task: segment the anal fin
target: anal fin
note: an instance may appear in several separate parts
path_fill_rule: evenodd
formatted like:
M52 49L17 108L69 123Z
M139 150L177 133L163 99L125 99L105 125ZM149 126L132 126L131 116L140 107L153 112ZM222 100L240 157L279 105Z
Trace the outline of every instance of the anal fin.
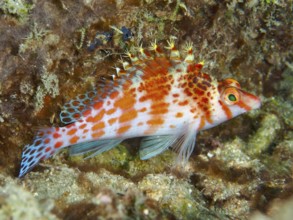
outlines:
M145 160L155 156L161 153L166 150L175 143L178 137L177 135L163 135L159 136L154 136L144 137L141 142L140 149L140 156L141 160Z

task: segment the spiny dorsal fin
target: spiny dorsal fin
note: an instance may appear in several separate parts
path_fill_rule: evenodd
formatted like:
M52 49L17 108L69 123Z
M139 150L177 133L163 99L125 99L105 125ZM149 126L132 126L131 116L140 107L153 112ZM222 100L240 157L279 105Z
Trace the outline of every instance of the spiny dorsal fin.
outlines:
M127 81L131 80L132 84L138 81L143 74L145 80L160 75L164 76L168 74L167 69L172 65L171 61L175 62L176 61L181 60L179 52L175 45L174 38L167 42L169 44L166 48L171 51L170 56L166 57L164 52L160 46L155 42L150 46L149 50L152 51L151 53L140 46L138 49L140 54L133 54L129 51L125 54L130 58L131 62L124 60L121 61L123 68L114 67L117 72L117 76L112 77L116 81L109 81L99 84L96 89L84 94L80 95L74 99L65 104L60 114L60 119L64 124L68 124L76 122L82 115L88 109L97 102L102 101L110 94L115 91L121 91L122 85ZM194 57L191 43L186 46L187 57L183 61L190 64L194 63Z

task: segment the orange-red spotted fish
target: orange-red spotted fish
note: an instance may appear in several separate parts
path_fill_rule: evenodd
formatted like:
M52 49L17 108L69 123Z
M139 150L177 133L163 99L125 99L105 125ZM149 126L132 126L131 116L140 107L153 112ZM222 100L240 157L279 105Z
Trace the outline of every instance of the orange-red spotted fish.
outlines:
M50 157L67 146L71 155L90 153L92 157L113 148L124 140L135 137L143 137L140 147L140 157L143 161L161 153L170 147L176 149L179 154L179 160L187 161L193 151L197 132L210 128L241 114L260 107L261 103L259 98L242 90L237 80L228 79L218 82L209 75L201 72L202 64L194 62L194 53L191 45L187 43L183 59L171 40L167 48L170 52L169 56L155 43L148 49L139 48L137 55L128 53L131 62L123 62L123 69L116 68L118 77L114 80L103 85L95 90L79 96L66 104L60 114L61 120L67 126L42 129L37 133L32 144L25 146L22 155L21 168L19 177L23 176L42 160Z

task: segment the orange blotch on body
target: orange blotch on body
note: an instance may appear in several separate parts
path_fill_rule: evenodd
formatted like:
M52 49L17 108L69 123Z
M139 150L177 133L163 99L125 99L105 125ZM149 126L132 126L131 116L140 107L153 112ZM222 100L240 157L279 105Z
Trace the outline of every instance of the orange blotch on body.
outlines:
M126 112L125 112L120 116L119 121L121 123L122 123L133 120L134 119L137 117L137 111L134 109L131 110Z
M103 108L101 111L92 118L92 122L96 122L100 121L103 117L105 113L105 111Z
M129 96L125 96L117 100L114 104L115 107L124 110L131 108L135 105L136 101L135 98L132 97L130 93Z
M96 139L97 138L98 138L104 135L106 133L103 131L99 131L94 133L93 132L92 137Z
M147 124L152 125L150 126L160 125L164 123L164 120L160 118L155 118L157 119L152 119L147 121Z
M101 101L98 102L93 105L94 110L95 109L96 110L100 109L103 105L103 102Z
M119 94L119 92L117 91L115 91L111 93L109 97L112 99L115 99Z
M188 101L187 100L177 103L181 106L183 106L188 105Z
M107 111L106 112L107 115L110 115L114 113L115 111L116 113L116 109L115 108L111 108L113 109L110 109Z
M117 134L122 134L128 131L131 127L131 125L128 125L120 127L117 131Z
M168 110L167 108L163 108L161 109L157 109L153 110L150 112L149 113L153 115L161 114L165 114L169 111Z
M57 139L58 138L62 136L58 133L56 131L53 135L53 138Z
M79 139L79 137L78 136L74 136L69 140L70 144L75 144Z
M79 126L79 129L84 129L87 125L88 124L83 124Z
M72 129L67 132L67 135L71 135L70 136L76 133L77 131L77 129L75 128Z
M100 122L96 124L92 127L92 131L99 130L105 128L105 123L104 122Z
M82 113L84 117L85 115L85 117L91 114L91 109L87 109L89 110L86 110Z
M58 149L59 148L63 145L63 142L56 142L56 145L55 143L54 148Z
M112 118L108 120L109 125L111 125L115 123L118 119L119 118Z

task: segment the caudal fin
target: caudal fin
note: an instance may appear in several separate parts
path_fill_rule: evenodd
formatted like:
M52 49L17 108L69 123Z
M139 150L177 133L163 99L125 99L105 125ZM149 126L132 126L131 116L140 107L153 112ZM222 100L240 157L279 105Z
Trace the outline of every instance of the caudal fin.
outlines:
M34 139L33 144L29 145L26 145L23 150L22 155L21 167L20 169L19 178L23 177L26 174L42 160L46 159L55 154L57 150L58 150L63 146L57 142L56 141L56 136L60 135L55 130L59 128L47 128L45 129L40 129Z

